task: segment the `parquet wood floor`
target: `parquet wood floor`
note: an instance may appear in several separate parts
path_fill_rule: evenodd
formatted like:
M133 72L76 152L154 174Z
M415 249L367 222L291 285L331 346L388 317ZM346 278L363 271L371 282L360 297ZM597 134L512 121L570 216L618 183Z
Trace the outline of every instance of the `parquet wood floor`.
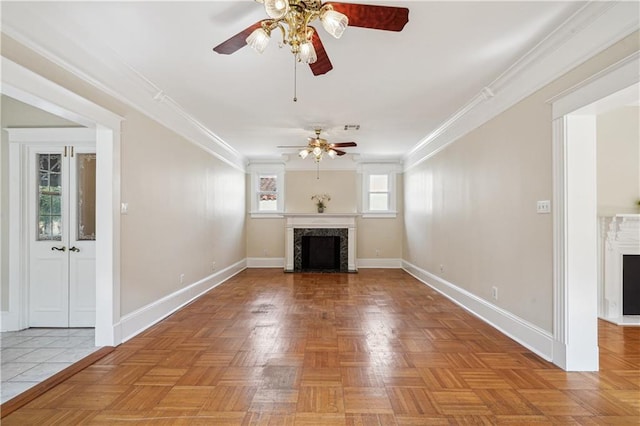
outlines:
M248 269L123 345L105 357L3 419L2 425L56 424L130 425L134 424L223 425L320 425L617 424L640 424L640 328L622 328L600 321L601 372L594 373L567 373L546 362L400 270L363 270L356 274L284 274L281 270Z

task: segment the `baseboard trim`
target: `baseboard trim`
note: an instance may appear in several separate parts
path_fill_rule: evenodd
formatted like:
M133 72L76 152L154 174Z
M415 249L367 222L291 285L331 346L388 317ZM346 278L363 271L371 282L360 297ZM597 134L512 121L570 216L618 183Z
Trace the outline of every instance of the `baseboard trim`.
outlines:
M247 268L280 268L284 269L285 263L285 258L247 258Z
M465 290L443 279L408 262L403 260L401 268L420 281L439 292L461 307L478 317L547 361L553 361L554 340L552 334L509 312L492 304Z
M122 317L120 321L116 326L117 330L117 335L122 336L120 343L127 341L156 323L170 315L195 299L204 293L226 281L246 268L247 260L244 259L201 280L164 297Z
M402 268L402 259L392 258L361 258L356 261L358 269L377 268L394 269L398 269Z
M0 418L3 418L29 403L59 384L96 362L105 356L114 351L115 347L103 347L89 355L29 389L0 405Z
M1 332L12 331L16 331L21 329L19 325L19 316L17 312L7 311L0 311L0 322L1 320L0 330Z

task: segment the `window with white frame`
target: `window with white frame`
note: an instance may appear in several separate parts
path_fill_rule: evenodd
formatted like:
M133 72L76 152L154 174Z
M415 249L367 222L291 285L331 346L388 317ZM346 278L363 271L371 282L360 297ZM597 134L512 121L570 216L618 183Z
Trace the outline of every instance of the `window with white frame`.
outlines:
M256 216L265 215L282 214L284 210L284 166L281 164L254 164L249 166L252 177L251 184L251 214Z
M396 197L395 176L397 172L397 165L393 164L364 164L362 167L362 175L363 179L362 186L363 191L362 208L362 212L364 216L395 217L396 213Z

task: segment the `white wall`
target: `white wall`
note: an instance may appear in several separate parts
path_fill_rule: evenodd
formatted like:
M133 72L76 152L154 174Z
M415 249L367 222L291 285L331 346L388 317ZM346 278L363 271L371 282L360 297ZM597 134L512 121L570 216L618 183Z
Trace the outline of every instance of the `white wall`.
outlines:
M611 216L622 213L636 213L640 210L637 204L640 199L640 107L634 106L626 106L598 115L596 119L597 131L597 188L598 216Z

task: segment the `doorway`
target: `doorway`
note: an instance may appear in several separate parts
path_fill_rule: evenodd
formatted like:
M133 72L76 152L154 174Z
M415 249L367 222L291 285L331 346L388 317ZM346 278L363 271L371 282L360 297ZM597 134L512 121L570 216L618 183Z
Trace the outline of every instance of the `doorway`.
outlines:
M9 136L10 175L13 183L10 187L10 207L14 230L11 246L16 248L20 263L16 268L13 291L22 295L18 308L21 328L36 327L94 327L96 323L96 157L95 130L83 128L39 128L35 129L7 129Z
M95 327L95 346L114 346L121 342L119 323L120 319L120 219L119 215L120 195L120 126L123 118L84 98L3 57L2 62L2 84L0 92L15 99L84 126L93 134L96 150L96 268L96 300ZM25 271L23 259L28 258L25 247L18 245L7 252L9 268L7 305L2 312L2 330L20 330L26 327L24 315L27 295L22 293L18 284ZM7 236L13 241L23 241L17 226L11 226ZM19 218L9 212L9 223L19 223ZM21 209L26 209L26 205L21 204ZM11 183L16 181L10 176Z
M638 83L639 56L633 54L611 66L551 100L553 117L553 175L554 260L554 329L553 362L567 371L597 371L599 356L597 329L598 325L597 251L596 198L594 189L596 185L596 168L595 117L583 108Z
M28 327L95 327L95 237L96 233L95 214L95 189L96 165L95 142L77 143L60 146L27 146L27 184L22 186L29 203L26 221L29 236L28 277L29 310Z

